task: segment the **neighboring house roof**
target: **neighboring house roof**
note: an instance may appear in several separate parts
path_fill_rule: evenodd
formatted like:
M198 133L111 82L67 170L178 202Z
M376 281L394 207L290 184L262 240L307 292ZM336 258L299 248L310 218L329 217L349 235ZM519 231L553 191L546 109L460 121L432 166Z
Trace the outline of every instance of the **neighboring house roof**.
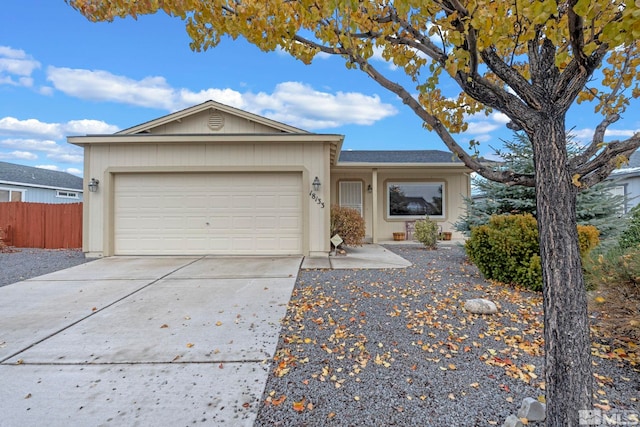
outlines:
M630 156L628 164L622 168L615 170L611 173L611 177L615 179L626 177L631 177L640 175L640 152L636 151Z
M431 164L436 163L464 165L455 155L450 152L437 150L419 150L397 151L377 151L373 150L353 151L341 151L339 159L339 163L426 163Z
M83 188L83 179L65 172L53 171L45 169L15 164L4 162L0 162L0 183L42 188L75 190L81 192Z

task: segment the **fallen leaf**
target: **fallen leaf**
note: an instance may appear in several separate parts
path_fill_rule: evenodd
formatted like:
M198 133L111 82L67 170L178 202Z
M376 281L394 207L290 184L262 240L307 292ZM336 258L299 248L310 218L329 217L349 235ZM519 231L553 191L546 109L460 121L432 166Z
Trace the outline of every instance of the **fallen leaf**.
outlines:
M94 312L97 311L97 307L93 307L91 310Z
M162 324L160 328L167 328L170 327L166 324Z
M215 325L217 326L221 326L222 324L222 322L221 321L217 321Z
M304 397L301 401L293 403L293 409L297 412L303 412L305 409L305 399Z
M28 399L32 397L32 395L33 394L29 393L25 396L25 399Z
M187 348L191 348L195 345L192 343L187 343L186 346Z
M250 407L250 403L249 402L245 402L242 406L245 408L249 408Z
M598 408L604 411L608 411L611 410L611 406L607 405L599 404L593 404L593 406Z

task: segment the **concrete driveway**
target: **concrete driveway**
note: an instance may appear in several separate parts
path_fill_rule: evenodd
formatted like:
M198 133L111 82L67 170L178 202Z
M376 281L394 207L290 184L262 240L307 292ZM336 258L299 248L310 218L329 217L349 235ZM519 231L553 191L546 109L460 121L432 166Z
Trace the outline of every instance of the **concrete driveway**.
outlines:
M98 260L72 268L0 288L0 426L90 426L113 425L122 426L253 425L272 357L276 349L280 328L302 259L298 257L273 258L269 257L112 257Z

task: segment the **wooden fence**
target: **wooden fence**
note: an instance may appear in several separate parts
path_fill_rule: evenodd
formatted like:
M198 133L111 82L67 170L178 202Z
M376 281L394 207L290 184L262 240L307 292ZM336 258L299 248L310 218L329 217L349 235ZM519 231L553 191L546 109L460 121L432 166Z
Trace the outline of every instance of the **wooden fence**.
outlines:
M28 203L22 202L0 203L0 228L3 232L0 236L8 246L21 247L54 249L69 248L82 248L82 203L62 204Z

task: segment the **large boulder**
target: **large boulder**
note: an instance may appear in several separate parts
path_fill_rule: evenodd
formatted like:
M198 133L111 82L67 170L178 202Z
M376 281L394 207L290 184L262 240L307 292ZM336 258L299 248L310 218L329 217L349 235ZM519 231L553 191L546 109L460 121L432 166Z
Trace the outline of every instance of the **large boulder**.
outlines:
M465 310L475 314L494 314L498 311L497 307L495 303L489 300L480 298L481 299L471 299L466 301L464 305Z

